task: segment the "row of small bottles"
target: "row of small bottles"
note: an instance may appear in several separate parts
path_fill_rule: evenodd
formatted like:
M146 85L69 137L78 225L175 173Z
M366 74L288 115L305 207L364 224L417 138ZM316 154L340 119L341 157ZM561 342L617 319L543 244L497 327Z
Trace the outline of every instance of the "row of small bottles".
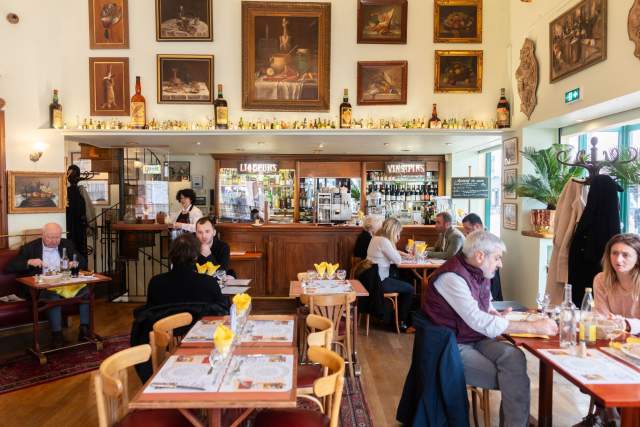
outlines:
M411 181L438 181L437 172L433 171L427 171L425 176L420 175L418 176L410 176L388 175L382 171L367 171L367 181L384 182Z
M273 187L269 192L267 196L269 200L271 207L276 210L290 210L294 208L294 189L287 187Z
M406 202L411 201L415 202L420 201L430 201L433 197L438 195L437 184L407 185L409 184L381 184L377 185L369 183L367 191L368 197L373 194L380 195L380 202Z

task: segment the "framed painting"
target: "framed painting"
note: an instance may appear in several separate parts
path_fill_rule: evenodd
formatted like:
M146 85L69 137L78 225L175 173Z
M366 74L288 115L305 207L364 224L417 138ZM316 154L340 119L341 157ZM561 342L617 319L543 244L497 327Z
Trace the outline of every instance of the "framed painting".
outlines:
M212 0L156 0L156 41L213 41L212 13Z
M66 206L66 184L65 180L66 174L63 172L30 172L8 171L8 196L9 201L8 212L12 214L31 213L54 213L65 212Z
M519 160L518 141L517 137L513 137L503 141L503 166L514 166L518 164Z
M434 43L482 43L482 0L436 0L434 6Z
M447 92L478 93L482 92L483 50L465 50L461 51L435 50L435 73L434 92Z
M552 83L578 72L606 59L607 47L607 0L583 0L552 21L549 27L550 50L549 54L551 59L550 72L550 82Z
M262 2L242 1L242 108L248 110L283 111L329 111L331 3Z
M517 181L517 169L505 169L503 175L503 186L510 185ZM508 191L503 187L503 199L516 199L517 195L515 191Z
M358 5L357 38L357 42L363 44L371 43L374 44L406 44L407 38L407 22L408 4L407 0L359 0Z
M517 204L513 203L503 203L503 228L511 230L517 230L518 226L517 209Z
M169 177L169 181L190 181L190 161L168 161Z
M90 91L90 116L127 116L130 114L129 79L129 59L125 57L117 58L99 58L91 57L89 61Z
M128 14L128 0L88 0L89 8L89 21L90 49L129 49Z
M363 61L358 63L357 76L357 105L407 104L407 85L408 61Z
M157 103L190 104L213 104L214 59L213 55L170 55L158 54L157 59Z

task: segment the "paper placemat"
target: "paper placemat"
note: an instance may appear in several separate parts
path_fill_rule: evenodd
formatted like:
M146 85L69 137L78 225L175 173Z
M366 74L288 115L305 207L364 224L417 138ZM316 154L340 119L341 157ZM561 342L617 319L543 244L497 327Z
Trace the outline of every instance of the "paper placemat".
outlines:
M197 321L194 325L185 336L182 340L183 343L204 342L212 342L215 331L218 325L224 322L220 320L208 320L202 319Z
M234 355L229 366L219 389L220 392L281 392L291 390L293 378L293 363L294 359L293 355L279 354L271 355Z
M640 369L640 359L636 359L632 357L625 355L621 350L609 347L601 347L600 350L610 355L612 355Z
M352 292L354 290L348 280L343 281L339 280L315 280L303 287L303 293L308 294L335 294Z
M579 357L571 354L570 349L550 349L538 351L555 363L571 376L585 384L640 384L640 373L628 367L602 352L592 349L587 349L587 357Z
M209 362L209 357L205 355L172 355L167 361L160 370L154 377L151 383L145 388L144 393L183 393L206 392L214 392L218 390L225 370L222 361L220 365L214 368Z
M251 288L247 286L225 286L221 288L221 291L223 295L234 295L249 292L247 291Z
M268 343L284 343L293 341L294 331L294 320L277 320L259 319L255 320L249 319L244 328L241 337L241 342L249 342L253 343L257 342Z

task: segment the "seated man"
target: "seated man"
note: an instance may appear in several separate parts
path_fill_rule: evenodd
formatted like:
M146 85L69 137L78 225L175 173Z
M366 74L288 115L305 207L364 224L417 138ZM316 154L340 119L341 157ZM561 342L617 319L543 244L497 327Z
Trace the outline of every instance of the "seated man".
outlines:
M436 215L436 222L435 227L439 234L438 239L434 247L427 248L428 253L428 257L447 260L455 256L462 248L464 241L464 235L456 228L452 226L452 216L447 212L441 212Z
M475 231L468 236L461 253L449 260L432 274L422 309L434 324L452 329L455 334L464 368L467 384L489 389L500 389L502 396L500 415L500 425L515 427L528 427L530 400L530 382L527 373L526 360L522 351L508 342L494 339L504 333L533 333L551 335L557 334L557 325L550 318L529 322L509 321L493 308L490 301L489 280L501 264L501 258L506 246L499 238L485 231Z
M470 213L463 218L462 222L464 235L467 236L471 233L480 230L484 230L483 223L481 219L478 215L474 213ZM503 301L503 298L501 290L501 284L499 270L497 270L494 276L491 280L491 293L493 301Z
M75 256L80 268L87 269L86 259L77 251L72 241L61 238L62 230L61 226L55 223L47 223L42 230L42 237L24 245L17 256L7 265L7 272L22 275L34 275L53 270L60 270L61 260L64 250L69 259L73 260ZM72 297L88 298L88 287L74 288L59 287L40 291L39 300L57 300ZM48 315L52 336L52 347L61 347L64 343L62 331L62 308L58 306L48 309ZM90 312L89 304L79 304L80 321L79 340L85 339L89 335ZM75 265L72 260L70 266Z
M229 276L235 277L235 273L230 268L230 248L228 244L216 237L217 232L214 227L211 221L208 217L201 217L196 223L196 236L200 244L199 253L196 263L203 264L210 261L215 265L219 265L221 269L225 270Z

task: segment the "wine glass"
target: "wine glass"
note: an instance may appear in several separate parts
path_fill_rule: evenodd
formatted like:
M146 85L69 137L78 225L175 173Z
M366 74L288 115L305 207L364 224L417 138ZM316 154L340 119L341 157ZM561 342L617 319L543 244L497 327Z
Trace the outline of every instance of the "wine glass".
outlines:
M224 285L224 282L226 282L226 271L223 269L218 269L214 274L214 276L213 277L217 279L220 285Z
M613 342L617 337L626 332L626 323L624 318L618 317L609 318L601 317L596 320L597 324L597 327L601 329L605 335L609 340L609 346L612 346Z
M538 293L536 298L537 306L539 311L546 314L547 310L547 308L550 304L550 297L548 293L544 292L543 294L539 293Z
M336 276L336 271L331 271L327 270L325 273L327 279L329 280L333 280Z
M346 279L347 274L346 270L342 269L338 269L336 273L337 277L338 280L343 281Z

